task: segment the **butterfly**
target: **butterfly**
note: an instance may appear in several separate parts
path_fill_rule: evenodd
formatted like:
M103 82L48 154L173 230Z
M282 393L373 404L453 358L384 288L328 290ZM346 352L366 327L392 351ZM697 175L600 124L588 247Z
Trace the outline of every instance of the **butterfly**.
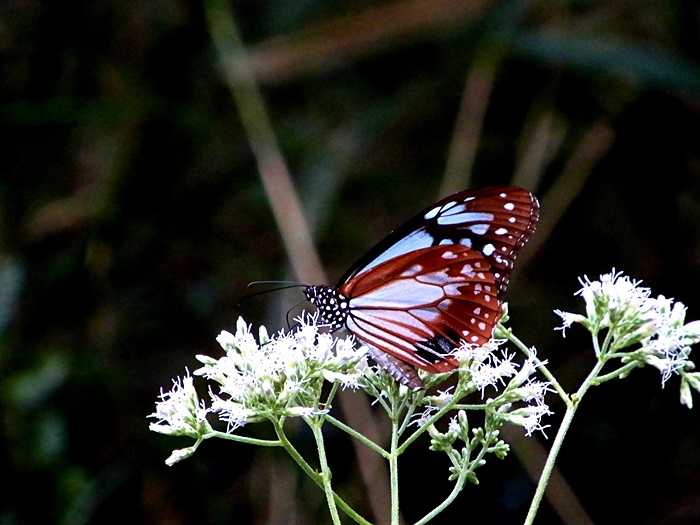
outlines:
M333 332L344 328L369 347L371 357L397 380L413 388L423 387L416 369L437 373L451 371L459 365L452 355L455 348L464 343L480 345L488 341L501 314L501 304L506 293L516 257L535 230L539 217L539 203L533 194L519 187L490 187L478 190L458 192L439 201L398 227L351 266L335 286L305 286L305 298L316 307L321 321Z

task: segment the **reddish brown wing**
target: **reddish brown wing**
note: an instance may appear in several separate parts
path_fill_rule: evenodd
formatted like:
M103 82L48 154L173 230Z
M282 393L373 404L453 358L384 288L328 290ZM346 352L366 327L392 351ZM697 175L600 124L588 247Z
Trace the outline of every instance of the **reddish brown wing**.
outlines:
M517 254L534 231L539 217L539 205L536 198L527 190L516 187L490 187L477 190L462 191L444 198L407 221L370 250L352 266L340 280L338 288L358 276L391 259L398 258L424 248L449 245L462 245L482 253L489 263L498 287L498 295L501 299L505 294Z
M482 253L460 245L446 245L420 249L391 259L355 276L341 286L338 291L348 298L349 313L346 323L347 328L363 341L404 362L431 372L442 372L455 368L458 363L448 354L462 341L481 345L489 340L494 326L500 315L500 302L498 298L498 285L487 259Z

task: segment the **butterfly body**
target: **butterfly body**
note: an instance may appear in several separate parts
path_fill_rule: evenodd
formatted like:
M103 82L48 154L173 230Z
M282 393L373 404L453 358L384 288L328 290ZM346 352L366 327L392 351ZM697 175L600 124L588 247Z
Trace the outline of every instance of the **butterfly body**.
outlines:
M414 387L421 386L415 367L438 374L453 369L458 365L451 352L462 343L482 344L489 340L500 315L501 301L507 289L515 258L534 230L539 217L539 204L532 194L520 188L504 187L460 192L445 198L424 210L391 233L354 264L335 286L312 286L305 288L306 298L317 308L321 319L333 331L344 327L369 346L376 361L400 381Z
M313 304L317 309L320 317L324 324L328 325L329 329L333 331L337 330L345 326L349 310L348 299L340 293L334 288L329 286L319 285L317 286L309 286L304 288L304 294L307 300Z

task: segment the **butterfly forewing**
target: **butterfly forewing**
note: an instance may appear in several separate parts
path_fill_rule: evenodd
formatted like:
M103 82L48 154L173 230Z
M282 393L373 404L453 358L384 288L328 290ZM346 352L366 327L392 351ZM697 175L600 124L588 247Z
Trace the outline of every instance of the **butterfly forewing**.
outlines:
M533 232L539 217L539 205L535 197L524 189L513 187L494 187L480 190L459 192L440 201L418 214L392 233L372 249L352 267L340 281L339 287L357 275L369 271L385 262L431 246L460 245L482 253L489 262L498 288L498 296L502 297L506 292L515 259L519 251Z

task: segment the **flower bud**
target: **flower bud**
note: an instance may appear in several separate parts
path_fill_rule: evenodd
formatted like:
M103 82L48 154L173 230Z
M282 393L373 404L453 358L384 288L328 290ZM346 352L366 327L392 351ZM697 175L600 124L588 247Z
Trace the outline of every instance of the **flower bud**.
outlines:
M685 377L681 380L680 393L680 400L681 404L685 405L691 410L693 406L693 402L691 389L689 384Z

